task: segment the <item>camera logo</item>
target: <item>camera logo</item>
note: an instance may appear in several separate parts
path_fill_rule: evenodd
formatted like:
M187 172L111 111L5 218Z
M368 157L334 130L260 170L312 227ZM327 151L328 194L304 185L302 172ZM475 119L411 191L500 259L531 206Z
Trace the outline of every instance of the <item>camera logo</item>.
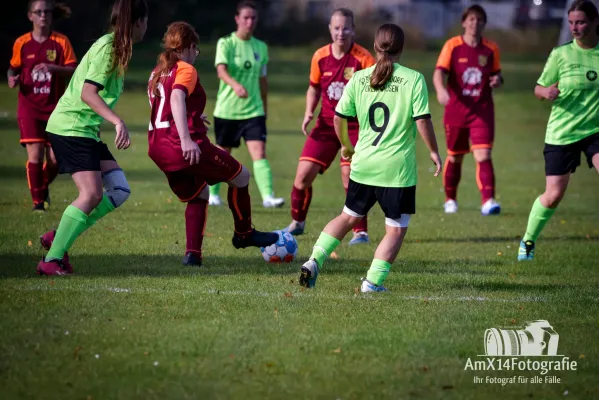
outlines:
M487 356L507 356L511 355L520 356L556 356L558 347L559 336L552 327L547 320L535 320L537 321L527 322L523 329L508 329L492 328L485 330L484 339L485 352Z

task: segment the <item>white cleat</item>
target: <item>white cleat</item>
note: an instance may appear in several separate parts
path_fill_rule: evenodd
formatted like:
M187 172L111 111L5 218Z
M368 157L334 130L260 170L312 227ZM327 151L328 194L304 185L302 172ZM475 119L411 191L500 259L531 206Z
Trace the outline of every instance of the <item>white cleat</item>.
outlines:
M263 199L263 207L266 208L279 208L283 206L285 202L284 198L277 198L271 195Z
M491 198L484 203L481 208L481 214L484 216L492 215L496 215L500 214L501 210L500 204L496 202L493 198Z
M450 214L457 213L458 209L458 205L456 201L451 199L449 200L447 200L444 204L444 212L448 214Z
M210 206L220 206L223 204L219 195L211 195L209 196L209 200L208 202Z
M372 283L366 279L362 278L361 292L363 293L378 292L383 292L388 291L388 289L381 285L376 285Z

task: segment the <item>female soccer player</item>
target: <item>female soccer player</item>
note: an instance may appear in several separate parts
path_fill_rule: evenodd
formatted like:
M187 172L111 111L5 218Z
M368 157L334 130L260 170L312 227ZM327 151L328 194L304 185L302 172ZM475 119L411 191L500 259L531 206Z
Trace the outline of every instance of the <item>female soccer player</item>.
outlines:
M343 238L366 214L377 201L385 214L386 234L375 251L374 259L361 287L361 292L377 292L386 290L382 285L402 245L411 215L415 213L415 198L417 178L416 151L416 129L420 133L430 152L430 156L436 167L435 177L441 172L442 164L429 111L427 86L421 73L407 68L398 63L404 44L403 30L395 24L384 24L377 31L374 45L377 61L375 66L356 72L348 84L335 110L334 125L342 144L341 155L347 159L352 159L349 187L343 212L325 227L314 247L311 258L302 266L299 280L302 286L313 287L324 262L335 249ZM347 118L358 116L360 130L355 152L349 138Z
M248 170L228 153L210 143L202 114L206 103L206 95L193 65L199 52L199 37L193 28L185 22L175 22L169 26L163 40L164 52L160 55L158 65L151 74L148 90L151 106L151 120L148 134L149 144L149 156L165 174L171 188L181 201L187 203L185 214L187 245L183 265L202 266L202 246L207 215L209 191L206 183L228 182L228 203L234 217L235 231L232 241L236 248L269 246L279 240L275 232L263 233L252 229L250 196L248 188L250 175Z
M599 72L599 13L593 2L586 0L575 0L570 7L568 13L569 27L574 39L573 41L553 49L534 90L535 96L541 100L546 99L553 102L546 132L544 155L545 160L546 188L544 193L535 200L528 221L527 229L519 247L518 260L533 260L535 250L535 243L542 230L564 196L571 175L581 163L580 158L581 152L585 154L589 168L595 167L599 173Z
M116 0L111 13L111 32L103 36L94 43L78 65L65 93L60 99L48 122L47 131L58 162L59 174L70 173L79 192L78 198L66 208L57 230L48 232L41 237L42 246L50 251L37 267L38 274L51 275L62 275L72 273L72 267L69 262L67 251L79 235L99 219L123 204L130 194L130 188L123 172L105 144L100 140L99 133L100 124L105 120L115 125L116 134L115 143L117 149L127 149L130 145L128 129L123 120L112 111L122 92L124 75L132 54L132 44L141 41L146 31L148 10L146 0Z
M481 194L482 202L481 215L499 214L501 209L495 198L495 178L491 156L494 137L494 108L491 88L498 88L502 83L499 51L496 44L481 37L488 18L485 11L480 5L473 5L466 9L462 15L463 35L451 38L445 44L438 59L433 79L439 103L445 107L444 121L448 154L443 173L443 182L446 198L444 206L445 213L456 213L458 209L457 196L457 189L461 176L462 163L464 155L472 151L476 162L476 181Z
M310 84L306 96L306 109L301 131L307 136L298 165L291 195L291 215L293 220L286 230L295 235L303 234L305 227L305 222L312 196L312 184L318 175L328 169L335 158L341 146L333 126L334 110L349 80L356 71L362 70L375 64L375 59L366 49L353 42L354 30L354 18L351 10L340 8L333 12L329 26L332 43L317 50L312 58L310 74ZM354 236L349 244L368 243L367 220L365 216L354 229ZM342 182L347 193L350 171L350 163L346 160L340 160ZM322 107L315 126L308 136L307 132L307 127L311 120L320 98L322 98ZM349 121L349 133L353 146L357 142L359 128L356 119Z
M19 85L18 108L17 115L20 132L20 144L26 147L28 160L26 166L28 183L33 203L33 211L46 211L45 201L49 201L49 186L58 174L58 168L46 132L47 121L65 89L66 77L72 74L77 61L71 43L66 36L52 30L52 23L70 15L70 9L62 4L56 4L51 0L30 0L28 6L28 16L33 25L33 30L19 37L15 42L8 72L8 84L11 89Z
M267 135L266 124L268 86L267 81L267 72L268 54L267 45L253 36L258 20L257 6L251 1L243 1L238 4L235 18L237 30L217 42L215 65L220 82L214 113L216 144L229 153L240 145L241 137L245 140L249 153L253 161L253 171L263 202L263 206L267 208L284 206L284 199L274 197L271 168L266 156L265 148ZM210 205L221 205L219 183L210 187Z

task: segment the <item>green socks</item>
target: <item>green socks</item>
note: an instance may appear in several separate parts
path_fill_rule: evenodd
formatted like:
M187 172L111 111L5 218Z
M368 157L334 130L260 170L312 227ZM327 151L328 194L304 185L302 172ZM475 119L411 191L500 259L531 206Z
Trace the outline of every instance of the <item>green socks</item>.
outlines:
M259 190L263 200L273 195L272 173L268 159L262 159L253 162L253 167L254 177Z
M115 207L105 193L102 199L96 208L92 210L88 217L87 222L87 227L89 228L95 224L98 220L106 215L111 212L115 210Z
M313 248L311 258L315 260L321 269L326 260L336 248L340 243L340 241L334 237L324 232L322 232Z
M524 242L529 241L536 241L541 232L546 224L553 215L556 209L545 208L540 201L538 197L533 204L529 217L527 228L523 240Z
M217 183L217 184L210 186L209 187L209 194L213 196L219 196L221 183Z
M58 260L62 260L66 251L70 248L75 240L87 227L88 216L81 210L71 205L69 205L64 212L51 247L45 259L47 261L55 259Z
M373 259L371 266L367 273L367 280L375 285L380 286L384 281L388 275L391 267L391 265L389 262L377 259Z

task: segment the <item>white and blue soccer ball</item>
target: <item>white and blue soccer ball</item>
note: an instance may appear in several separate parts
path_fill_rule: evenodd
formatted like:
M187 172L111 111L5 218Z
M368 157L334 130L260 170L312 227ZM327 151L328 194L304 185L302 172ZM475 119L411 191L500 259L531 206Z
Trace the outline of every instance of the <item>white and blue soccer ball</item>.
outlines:
M295 260L298 249L298 244L295 238L290 233L280 230L274 231L279 235L279 239L273 244L269 246L259 248L262 254L264 259L267 263L289 263Z

